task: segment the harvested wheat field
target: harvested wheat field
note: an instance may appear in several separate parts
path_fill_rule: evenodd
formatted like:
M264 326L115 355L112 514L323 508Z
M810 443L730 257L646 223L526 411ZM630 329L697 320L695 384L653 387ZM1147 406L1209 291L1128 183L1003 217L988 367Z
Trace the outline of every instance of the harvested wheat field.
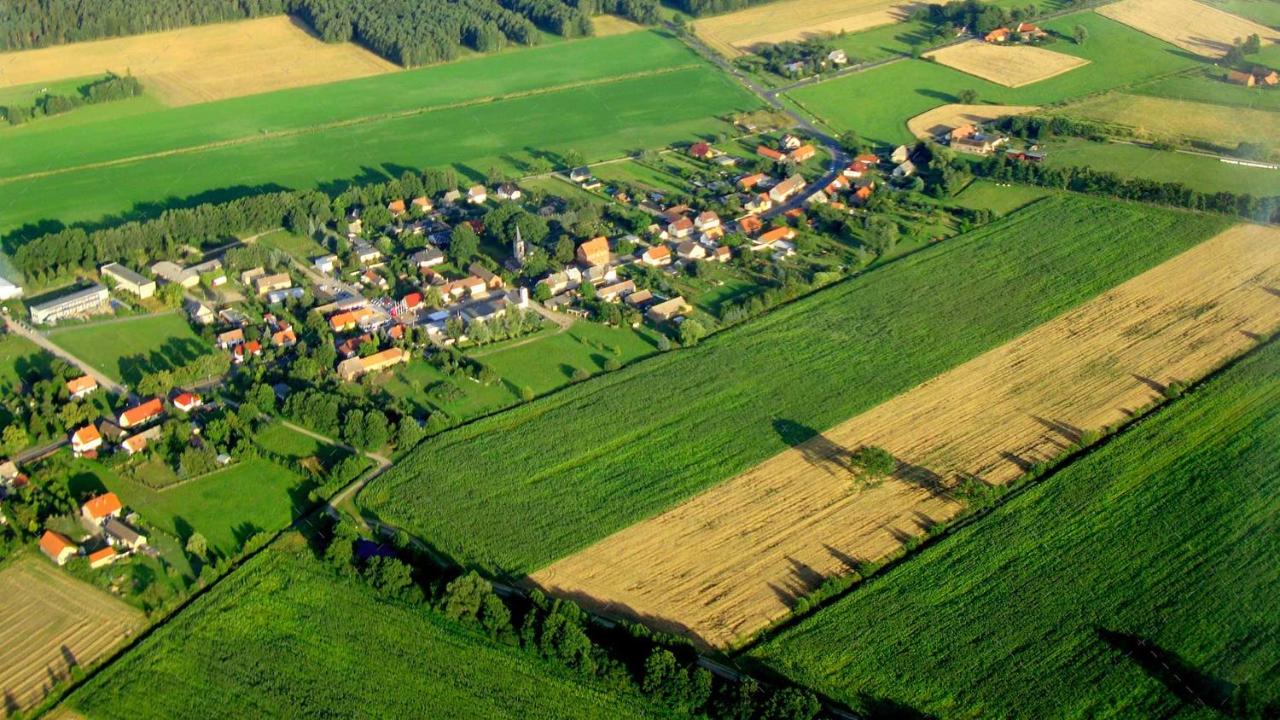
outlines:
M787 451L665 513L620 532L531 576L545 589L581 600L602 612L641 618L656 626L685 633L705 646L729 647L786 614L797 596L812 590L824 577L848 572L859 561L881 559L935 523L952 517L962 506L946 492L959 478L972 474L992 483L1008 483L1033 463L1053 457L1087 431L1115 424L1159 397L1166 382L1196 379L1256 344L1258 335L1280 327L1280 229L1240 225L1117 287L1092 301ZM869 443L889 449L901 462L897 474L877 485L859 490L846 461L851 451Z
M592 17L593 37L604 37L634 32L645 29L646 27L627 19L614 15L603 14Z
M352 43L327 44L314 37L298 22L284 15L259 19L193 27L164 32L0 54L0 87L96 75L108 71L123 74L130 71L142 81L145 90L167 105L184 105L384 73L399 67Z
M146 624L142 613L104 592L74 578L42 557L29 557L10 565L0 572L0 690L5 698L4 716L14 709L24 709L36 704L45 696L54 681L66 678L69 665L89 666Z
M1023 114L1037 110L1038 106L948 104L927 111L910 119L907 124L909 131L917 138L929 138L966 124L979 124L989 122L1003 116Z
M711 47L726 57L734 58L761 44L795 41L831 34L860 31L905 20L915 8L924 3L895 0L783 0L697 21L694 26L696 33Z
M1194 138L1224 145L1233 146L1241 142L1253 142L1259 139L1280 137L1280 113L1149 96L1138 96L1123 94L1106 94L1061 109L1062 113L1074 117L1122 125L1132 128L1139 136L1161 139L1180 137Z
M925 56L941 64L977 77L1012 88L1020 87L1057 76L1087 64L1089 60L1028 45L998 45L975 39L941 49Z
M1276 31L1262 25L1194 0L1124 0L1097 8L1098 13L1191 52L1210 57L1218 57L1224 54L1236 39L1241 39L1256 33L1265 41L1276 41L1280 36Z

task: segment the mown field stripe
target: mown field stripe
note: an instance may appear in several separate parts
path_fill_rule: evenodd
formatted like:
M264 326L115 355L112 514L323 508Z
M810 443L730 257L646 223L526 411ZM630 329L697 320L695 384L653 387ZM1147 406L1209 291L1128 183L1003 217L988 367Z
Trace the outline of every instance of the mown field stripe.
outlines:
M130 164L153 159L183 155L306 135L326 131L411 117L448 110L458 109L538 96L656 76L698 68L701 64L691 63L682 65L576 82L519 92L405 110L279 131L265 132L261 134L81 165L0 178L1 185L71 173Z

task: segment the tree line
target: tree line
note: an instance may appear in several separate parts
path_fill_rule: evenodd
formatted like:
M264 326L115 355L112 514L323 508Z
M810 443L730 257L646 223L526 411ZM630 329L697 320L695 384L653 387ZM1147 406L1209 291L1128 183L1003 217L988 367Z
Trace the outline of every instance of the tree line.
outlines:
M0 50L17 50L167 30L197 25L281 14L286 10L286 0L91 0L28 0L0 4Z
M41 115L50 116L70 111L87 104L94 104L124 99L142 94L142 85L133 75L119 76L110 73L108 76L80 87L76 95L45 94L41 96L30 106L14 105L0 106L0 110L10 125L19 125Z

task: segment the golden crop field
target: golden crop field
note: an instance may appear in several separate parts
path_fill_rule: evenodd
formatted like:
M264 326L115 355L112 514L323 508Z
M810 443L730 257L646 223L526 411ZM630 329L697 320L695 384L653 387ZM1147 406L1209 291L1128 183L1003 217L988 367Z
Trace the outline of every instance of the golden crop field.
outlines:
M697 21L693 30L711 47L728 58L740 56L759 44L801 40L826 34L859 31L904 20L921 3L898 0L783 0Z
M0 54L0 87L96 75L109 71L121 74L130 72L142 81L145 91L169 106L185 105L377 74L397 70L398 66L352 43L330 44L320 41L287 15L235 22L191 27L170 31Z
M41 556L24 558L0 571L0 690L6 699L0 717L7 716L11 708L24 709L37 704L51 688L53 681L65 678L71 664L88 667L145 625L142 613L108 594L76 579Z
M1267 142L1280 136L1280 113L1156 97L1121 94L1108 94L1086 100L1061 109L1065 115L1131 127L1141 136L1161 139L1179 137L1199 139L1224 145L1234 145L1240 142Z
M1087 64L1089 60L1028 45L999 45L976 39L950 46L926 55L941 64L980 78L1012 88L1020 87L1059 75Z
M531 576L539 586L575 598L602 612L641 618L712 647L729 647L785 615L797 597L814 589L825 577L848 572L858 561L882 559L933 524L954 516L962 506L946 492L959 478L974 475L994 484L1012 481L1034 463L1054 457L1086 431L1115 425L1158 397L1166 383L1196 379L1255 345L1259 336L1280 328L1280 230L1245 224L1232 229L1120 285L1092 301L773 458L667 512L622 531ZM901 470L885 481L860 490L848 465L849 452L865 445L883 446L898 458Z
M643 30L645 27L630 20L615 15L603 14L592 17L592 24L595 37L604 37Z
M948 104L927 111L910 119L907 124L909 131L918 138L928 138L965 124L979 124L989 122L1003 116L1022 114L1038 110L1037 106Z
M1236 39L1242 39L1252 34L1258 34L1265 42L1280 39L1280 33L1267 27L1238 16L1193 0L1123 0L1097 8L1098 13L1191 52L1211 57L1222 56Z

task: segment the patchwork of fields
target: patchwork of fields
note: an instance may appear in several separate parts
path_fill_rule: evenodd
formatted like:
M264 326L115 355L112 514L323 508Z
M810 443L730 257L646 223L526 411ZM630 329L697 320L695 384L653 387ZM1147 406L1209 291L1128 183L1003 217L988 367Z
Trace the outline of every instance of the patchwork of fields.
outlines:
M624 530L533 575L533 581L559 595L588 598L590 606L643 618L669 618L703 643L724 647L788 614L795 598L814 590L825 577L849 572L857 562L878 560L899 549L905 540L954 515L962 506L946 492L962 478L976 477L993 484L1007 483L1038 462L1050 460L1086 433L1117 424L1159 397L1169 382L1195 380L1255 345L1255 340L1280 328L1280 299L1271 293L1280 285L1280 230L1242 225L1200 245L1014 340L809 439L664 514ZM888 449L900 462L898 474L881 484L861 491L847 457L867 444Z
M1234 41L1256 34L1266 43L1276 42L1280 34L1267 27L1196 0L1122 0L1098 7L1097 12L1189 51L1212 58L1221 57L1231 46Z
M1142 137L1162 139L1179 138L1199 139L1231 148L1241 142L1265 143L1272 138L1280 137L1280 114L1274 112L1155 97L1117 93L1100 96L1060 109L1063 115L1131 127Z
M480 176L493 164L517 169L534 156L552 158L572 148L595 160L646 147L655 147L727 127L715 117L758 106L757 100L677 43L657 33L635 33L462 62L446 66L253 98L253 111L239 114L246 99L181 108L119 124L81 126L74 137L53 132L34 137L0 165L4 195L0 233L38 220L87 221L131 211L140 204L231 197L255 188L331 186L400 172L402 168L452 165ZM77 203L51 207L49 197L77 197ZM686 100L675 104L666 100L676 87ZM582 67L575 80L565 67Z
M0 688L5 704L0 710L0 716L8 716L12 711L25 709L39 702L54 683L67 679L70 664L88 667L145 625L143 615L107 593L75 579L40 556L20 558L0 569Z
M315 559L300 537L291 536L264 551L69 698L67 705L92 720L133 720L225 716L229 708L255 718L329 717L342 708L359 709L358 715L373 717L459 717L483 719L620 718L650 717L642 700L625 694L607 693L578 675L463 630L435 613L396 603L381 602L360 578L341 577Z
M1226 226L1226 219L1064 196L1037 203L1025 211L792 304L747 325L721 333L694 348L672 352L443 435L423 445L361 494L361 505L427 539L458 560L517 575L532 571L661 511L786 449L800 435L829 428L1040 324L1217 233ZM789 348L786 362L779 362L779 347ZM707 382L707 368L715 368L716 383Z
M1229 717L1244 696L1252 709L1280 699L1275 650L1280 641L1279 567L1275 561L1280 535L1280 475L1274 471L1280 450L1280 346L1272 342L1173 405L966 528L751 650L751 658L863 711L885 706L942 718L1141 717Z
M926 57L946 66L1007 87L1015 88L1041 81L1075 69L1088 63L1087 59L1038 47L1026 45L999 45L976 39L931 52Z
M903 21L920 3L900 0L784 0L700 20L695 23L695 31L710 47L730 58L739 56L760 44L802 40L830 33L854 32Z
M1076 24L1085 27L1090 38L1083 46L1060 40L1052 48L1057 52L1088 60L1088 64L1051 78L1015 89L972 76L951 68L921 60L906 60L793 90L789 96L837 130L853 129L869 140L889 144L905 143L912 137L906 126L909 119L941 105L958 102L957 94L966 89L975 90L981 103L1020 105L1043 105L1130 84L1194 66L1200 62L1173 46L1089 11L1056 18L1044 23L1044 27L1070 37ZM876 102L865 102L868 97L876 97Z

